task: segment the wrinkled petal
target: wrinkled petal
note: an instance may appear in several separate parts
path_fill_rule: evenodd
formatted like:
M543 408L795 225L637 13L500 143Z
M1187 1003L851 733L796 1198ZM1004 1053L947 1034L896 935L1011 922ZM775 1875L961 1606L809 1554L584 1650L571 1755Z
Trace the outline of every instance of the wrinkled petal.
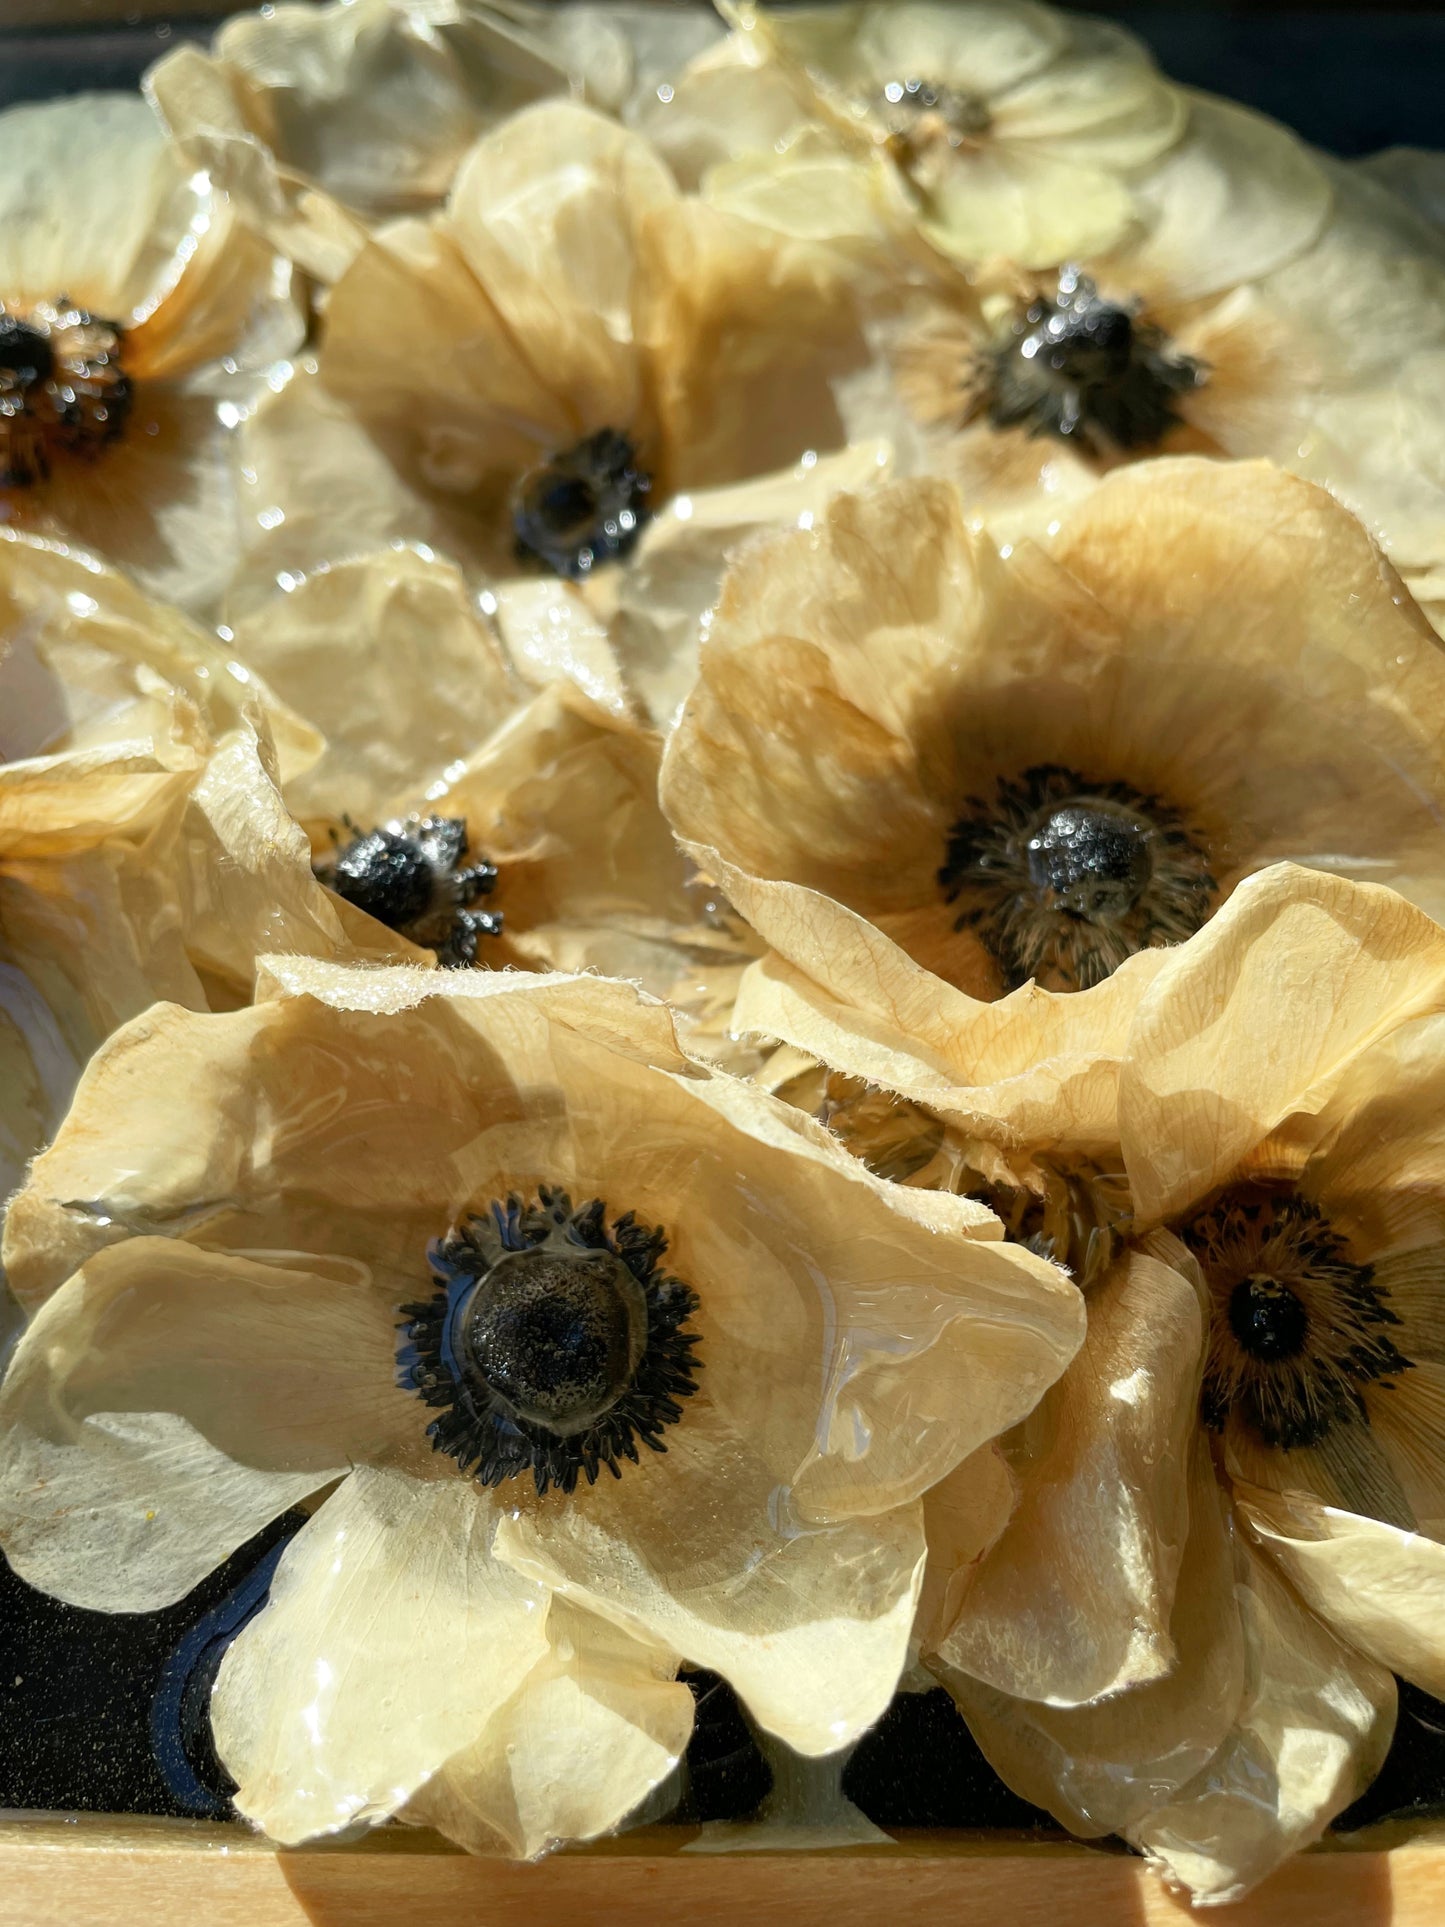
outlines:
M1421 1535L1322 1504L1302 1492L1270 1492L1242 1486L1236 1490L1237 1510L1261 1547L1275 1561L1300 1597L1334 1632L1373 1661L1410 1680L1438 1698L1445 1693L1445 1546Z
M1236 1900L1290 1855L1319 1837L1332 1819L1370 1783L1385 1758L1394 1729L1397 1690L1389 1674L1344 1647L1294 1596L1264 1561L1241 1546L1244 1559L1235 1587L1243 1617L1248 1658L1245 1700L1232 1731L1207 1769L1170 1801L1125 1830L1126 1837L1201 1902L1220 1903Z
M1232 1727L1245 1688L1245 1642L1234 1594L1234 1558L1229 1527L1206 1443L1197 1436L1190 1461L1189 1528L1169 1630L1178 1661L1164 1676L1088 1706L1057 1708L1009 1697L937 1660L931 1662L957 1702L988 1761L1016 1793L1053 1813L1072 1833L1093 1838L1138 1822L1205 1769Z
M1190 301L1260 277L1301 253L1318 235L1331 210L1331 188L1323 166L1295 134L1248 108L1187 90L1191 123L1182 141L1170 148L1134 186L1147 225L1141 240L1115 254L1107 268L1142 292L1178 302Z
M492 1557L492 1506L470 1481L419 1482L398 1473L361 1468L349 1476L289 1545L273 1578L266 1608L239 1633L223 1659L210 1704L218 1754L237 1783L236 1807L284 1845L392 1815L452 1757L478 1739L547 1651L545 1595Z
M1169 1630L1187 1531L1189 1443L1194 1433L1204 1328L1196 1287L1166 1264L1140 1251L1129 1251L1087 1295L1088 1329L1082 1352L1005 1449L1021 1496L1005 1534L978 1567L954 1625L936 1649L945 1667L970 1674L1006 1694L1055 1706L1076 1706L1165 1675L1177 1661Z
M270 1519L341 1475L353 1459L370 1454L426 1457L422 1408L395 1388L395 1306L364 1282L199 1250L179 1241L139 1238L97 1255L37 1313L7 1375L3 1392L5 1544L12 1565L39 1587L94 1610L147 1611L174 1603Z
M1001 1450L994 1443L980 1448L925 1494L923 1499L927 1562L915 1620L914 1643L920 1652L934 1653L957 1620L977 1566L1003 1534L1018 1499L1018 1485Z
M546 1652L474 1745L451 1758L409 1802L399 1817L435 1828L472 1852L502 1852L519 1859L535 1859L556 1844L593 1839L618 1827L678 1763L692 1731L694 1703L689 1687L675 1678L676 1663L560 1597L548 1607Z
M303 778L287 786L287 801L297 816L335 818L350 814L367 826L415 808L450 766L464 760L515 706L519 694L456 569L408 550L389 550L312 576L235 625L234 649L245 665L262 673L279 696L323 734L327 749Z
M904 1665L925 1553L921 1509L915 1505L844 1526L817 1528L769 1512L783 1500L774 1475L744 1440L691 1411L669 1437L666 1478L652 1465L588 1495L504 1518L498 1528L497 1554L529 1576L624 1628L725 1676L761 1724L803 1754L827 1754L856 1739L884 1712Z
M805 1050L820 1061L925 1106L968 1133L1004 1147L1101 1150L1116 1143L1119 1069L1134 1009L1167 953L1159 949L1139 954L1088 995L1049 992L1031 984L994 1003L981 1003L939 979L861 917L820 892L752 877L722 861L711 848L693 847L702 871L718 880L731 903L774 949L743 976L732 1019L734 1031L771 1035Z
M1246 882L1200 936L1171 955L1140 1003L1120 1088L1120 1132L1138 1216L1147 1223L1174 1216L1218 1187L1285 1116L1321 1107L1353 1057L1391 1024L1438 1005L1445 987L1445 935L1435 923L1388 890L1282 865Z

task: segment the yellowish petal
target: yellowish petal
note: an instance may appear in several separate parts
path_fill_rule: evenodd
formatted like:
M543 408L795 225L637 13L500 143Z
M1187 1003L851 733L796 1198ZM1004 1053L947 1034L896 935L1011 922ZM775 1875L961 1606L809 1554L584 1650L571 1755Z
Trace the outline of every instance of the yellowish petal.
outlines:
M1128 1251L1087 1296L1088 1328L1083 1351L1006 1446L1021 1497L1007 1530L978 1568L951 1631L936 1649L942 1662L1016 1698L1075 1707L1160 1677L1177 1663L1169 1628L1187 1532L1189 1447L1195 1428L1204 1328L1196 1288L1175 1270L1140 1251Z
M546 1594L497 1562L492 1553L493 1513L489 1499L463 1478L421 1483L401 1474L360 1468L349 1476L288 1546L272 1582L267 1606L238 1635L223 1659L210 1706L218 1754L238 1785L236 1807L284 1845L394 1815L450 1758L477 1740L546 1653Z
M1300 254L1319 234L1331 209L1331 188L1323 166L1296 135L1262 115L1226 101L1189 91L1190 118L1187 132L1133 186L1146 229L1141 238L1099 265L1101 270L1154 301L1188 302L1260 277Z
M1175 1216L1223 1182L1278 1123L1293 1113L1320 1109L1353 1059L1393 1024L1437 1006L1445 986L1445 935L1435 923L1388 890L1282 865L1246 882L1198 937L1171 955L1140 1003L1120 1090L1120 1132L1138 1216L1145 1223Z
M676 1663L560 1597L548 1608L546 1652L474 1745L451 1758L408 1803L399 1817L435 1828L472 1852L502 1852L519 1859L535 1859L555 1845L594 1839L617 1828L677 1764L692 1731L694 1702L689 1688L675 1678Z
M1071 1831L1094 1838L1140 1821L1204 1770L1231 1729L1245 1688L1245 1643L1234 1595L1234 1557L1228 1523L1206 1443L1197 1436L1190 1464L1189 1529L1170 1628L1178 1663L1165 1676L1087 1706L1060 1709L1013 1698L934 1661L991 1765L1016 1793L1051 1812Z
M502 723L520 695L456 568L408 550L389 549L353 563L341 562L269 602L235 627L234 651L325 737L325 754L300 780L287 786L287 802L297 817L337 818L349 814L365 826L416 809L449 767L463 760Z
M669 1435L667 1459L576 1500L504 1518L498 1529L497 1552L520 1571L620 1626L727 1677L760 1724L809 1756L829 1753L857 1738L885 1711L905 1662L925 1553L921 1510L917 1505L845 1525L819 1528L769 1517L777 1478L743 1440L691 1413Z
M394 1301L365 1284L196 1249L180 1241L140 1237L97 1255L37 1313L10 1367L0 1405L5 1415L4 1536L10 1562L35 1585L94 1610L145 1611L174 1603L271 1518L341 1475L358 1455L427 1457L421 1406L396 1389Z
M1134 1010L1167 953L1159 949L1138 954L1103 984L1083 994L1052 993L1031 984L994 1003L979 1002L923 968L871 924L822 893L753 877L722 862L714 851L696 846L694 856L775 952L751 967L741 981L732 1021L734 1030L776 1036L823 1062L925 1106L967 1134L1011 1149L1102 1151L1117 1143L1118 1075Z
M1393 1734L1397 1691L1389 1674L1344 1646L1273 1573L1270 1565L1247 1549L1236 1588L1248 1649L1245 1700L1232 1731L1209 1766L1174 1798L1125 1830L1126 1836L1199 1902L1220 1903L1236 1900L1294 1852L1318 1838L1332 1819L1361 1792L1379 1770Z
M1318 1502L1304 1492L1271 1492L1243 1485L1236 1490L1237 1509L1263 1551L1275 1561L1300 1597L1335 1633L1366 1656L1439 1698L1445 1691L1445 1546L1424 1536Z

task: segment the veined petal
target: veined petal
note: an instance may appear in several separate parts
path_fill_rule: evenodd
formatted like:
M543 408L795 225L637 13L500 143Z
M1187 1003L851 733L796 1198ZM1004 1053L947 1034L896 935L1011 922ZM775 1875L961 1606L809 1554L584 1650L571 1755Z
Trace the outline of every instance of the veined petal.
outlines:
M1015 1793L1049 1810L1074 1833L1094 1838L1140 1821L1203 1771L1223 1743L1239 1710L1245 1683L1245 1642L1234 1594L1234 1555L1229 1524L1206 1441L1196 1433L1189 1472L1189 1528L1169 1629L1178 1660L1171 1672L1091 1705L1061 1709L1014 1698L933 1660L989 1762Z
M1323 1504L1301 1491L1273 1492L1240 1484L1235 1488L1238 1511L1260 1546L1277 1564L1306 1604L1337 1634L1362 1653L1438 1697L1445 1693L1445 1545L1422 1535Z
M1275 1575L1269 1564L1240 1541L1242 1564L1235 1584L1246 1636L1247 1673L1244 1703L1232 1730L1208 1767L1172 1799L1125 1829L1126 1836L1199 1902L1222 1903L1238 1899L1291 1854L1319 1837L1332 1819L1369 1783L1383 1762L1394 1728L1397 1691L1389 1674L1343 1645Z
M545 1594L493 1558L493 1506L475 1486L462 1478L421 1482L398 1473L358 1468L289 1544L273 1579L267 1605L228 1648L214 1687L210 1714L219 1755L237 1783L236 1807L285 1845L393 1815L453 1756L477 1741L547 1651Z
M1317 237L1331 210L1331 188L1323 167L1296 134L1250 109L1185 89L1191 107L1188 131L1133 186L1144 215L1145 234L1100 267L1153 299L1186 303L1256 278L1298 256Z
M5 1417L5 1543L13 1566L38 1586L98 1611L154 1610L180 1597L271 1518L334 1480L359 1458L428 1462L422 1408L395 1387L396 1313L392 1299L360 1278L288 1267L282 1254L263 1264L165 1239L139 1238L95 1255L37 1314L7 1374L0 1405Z
M1189 1445L1194 1433L1204 1330L1196 1287L1168 1264L1131 1249L1087 1295L1088 1325L1084 1349L1005 1448L1020 1491L1018 1506L1001 1540L980 1563L953 1626L936 1650L946 1668L970 1674L1012 1697L1072 1708L1160 1677L1178 1662L1169 1631L1187 1533Z
M921 1508L915 1505L843 1525L816 1527L778 1513L777 1477L744 1440L697 1409L668 1436L667 1459L625 1474L617 1484L509 1515L498 1526L497 1553L522 1572L633 1633L724 1675L762 1726L809 1756L833 1752L860 1736L885 1710L905 1663L925 1554Z
M1191 943L1172 953L1141 1002L1120 1087L1120 1132L1138 1215L1144 1223L1174 1217L1222 1183L1284 1117L1321 1108L1352 1059L1396 1022L1439 1006L1445 993L1445 935L1437 924L1388 890L1282 864L1242 884L1221 912Z

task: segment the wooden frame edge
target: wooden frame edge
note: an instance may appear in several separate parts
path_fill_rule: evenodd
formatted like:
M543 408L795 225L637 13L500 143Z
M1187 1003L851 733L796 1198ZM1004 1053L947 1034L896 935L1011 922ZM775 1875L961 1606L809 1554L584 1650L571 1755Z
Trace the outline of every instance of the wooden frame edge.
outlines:
M468 1858L430 1835L390 1828L353 1845L280 1851L238 1827L110 1817L10 1815L0 1819L0 1918L13 1927L285 1927L468 1927L594 1927L638 1919L700 1927L745 1917L753 1926L834 1927L845 1909L850 1927L895 1927L914 1920L970 1927L1181 1927L1192 1911L1136 1858L1105 1848L1017 1837L902 1833L892 1845L846 1850L708 1852L694 1828L650 1828L529 1866ZM1216 1916L1220 1927L1438 1927L1445 1918L1445 1828L1396 1826L1331 1841L1289 1863L1246 1900Z

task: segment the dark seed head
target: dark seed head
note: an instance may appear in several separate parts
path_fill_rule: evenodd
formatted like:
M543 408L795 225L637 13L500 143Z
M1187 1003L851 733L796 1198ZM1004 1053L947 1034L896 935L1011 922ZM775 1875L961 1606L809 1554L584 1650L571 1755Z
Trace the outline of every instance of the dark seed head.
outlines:
M358 837L337 854L331 885L344 899L390 928L400 930L421 917L431 902L435 872L419 844L412 838L382 827Z
M1204 365L1176 351L1164 333L1130 307L1100 297L1093 281L1072 267L1061 270L1056 288L1030 302L981 358L975 403L995 428L1020 427L1031 435L1048 435L1082 444L1097 456L1144 452L1157 446L1181 421L1179 400L1206 380Z
M0 488L29 488L47 480L59 463L93 460L123 433L133 401L132 384L123 367L123 331L119 325L78 309L63 296L54 302L39 302L17 313L0 309Z
M54 356L47 334L13 315L0 314L0 387L27 389L49 379L54 371Z
M603 1469L620 1478L622 1461L640 1463L639 1446L665 1453L665 1431L683 1416L683 1402L696 1391L696 1336L685 1328L700 1304L692 1289L661 1269L666 1236L625 1213L608 1225L604 1201L593 1199L574 1210L565 1192L541 1185L533 1205L514 1195L465 1221L431 1247L429 1259L439 1287L432 1298L404 1306L398 1381L438 1414L427 1427L434 1445L484 1485L493 1486L529 1472L539 1494L594 1482Z
M1138 816L1105 803L1075 803L1052 812L1026 844L1028 869L1036 888L1069 914L1090 920L1123 916L1133 909L1152 878L1149 830Z
M459 1334L463 1360L517 1416L564 1436L583 1430L608 1412L630 1383L646 1342L647 1306L643 1290L621 1259L607 1251L561 1254L545 1248L506 1255L486 1273L461 1316Z
M1272 1361L1294 1357L1303 1350L1308 1332L1308 1314L1299 1297L1289 1287L1264 1274L1253 1274L1234 1287L1227 1306L1230 1328L1244 1351L1257 1360Z
M1061 765L1041 764L998 782L995 799L969 798L969 812L954 823L938 879L947 900L959 905L956 927L970 929L989 952L1010 990L1032 979L1051 989L1084 989L1098 983L1141 949L1182 942L1200 928L1210 913L1215 886L1203 845L1170 802L1118 780L1101 782Z
M573 580L587 576L599 563L627 555L634 546L647 518L651 476L639 467L632 442L618 431L603 428L529 472L519 483L512 513L518 555L539 560L559 575Z

